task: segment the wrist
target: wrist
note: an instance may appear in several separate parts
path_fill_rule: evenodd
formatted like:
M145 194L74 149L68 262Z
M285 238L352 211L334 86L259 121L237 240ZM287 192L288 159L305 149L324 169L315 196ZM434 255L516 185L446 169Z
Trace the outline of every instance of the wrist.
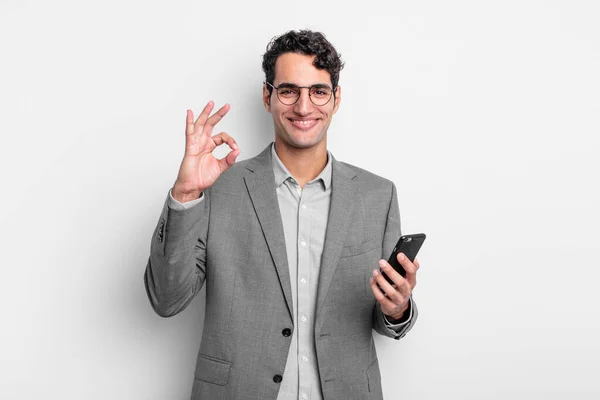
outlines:
M407 302L401 311L397 313L390 315L385 314L387 318L390 323L395 324L401 322L405 316L405 315L409 308L409 302Z
M181 190L175 185L171 190L171 194L174 199L181 203L183 203L195 200L199 198L202 192L203 191L196 191L186 192Z

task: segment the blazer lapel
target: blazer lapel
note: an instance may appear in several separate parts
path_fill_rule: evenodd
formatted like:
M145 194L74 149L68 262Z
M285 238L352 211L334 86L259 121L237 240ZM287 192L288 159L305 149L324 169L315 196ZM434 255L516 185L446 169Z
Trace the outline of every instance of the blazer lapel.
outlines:
M352 181L356 174L350 169L333 158L332 163L332 186L330 208L326 231L321 263L319 280L317 294L317 300L316 311L317 319L323 305L333 277L335 273L348 229L354 210L354 206L356 202L356 189Z
M282 221L275 188L275 179L272 167L271 154L271 144L264 151L250 161L246 167L249 172L244 179L254 208L276 269L281 286L290 314L293 318L292 294L283 225Z

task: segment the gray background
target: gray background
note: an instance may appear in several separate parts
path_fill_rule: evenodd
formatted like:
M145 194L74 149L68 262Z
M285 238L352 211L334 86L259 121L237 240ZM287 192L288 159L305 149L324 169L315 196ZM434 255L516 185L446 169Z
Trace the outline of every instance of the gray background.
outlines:
M419 257L422 265L415 293L422 316L413 331L400 342L376 338L387 399L591 399L600 396L598 284L599 169L600 49L599 2L590 1L371 1L353 6L345 2L309 1L298 2L102 1L1 1L0 6L0 85L1 263L0 396L7 399L188 399L203 320L203 293L181 315L163 320L152 312L144 291L142 278L154 226L183 156L185 109L199 111L208 100L231 103L231 112L218 127L238 139L242 159L252 157L273 138L270 116L261 105L261 57L270 38L290 29L310 28L324 31L347 63L340 78L344 99L329 132L329 148L338 159L353 163L393 180L397 184L404 233L427 232L428 238Z

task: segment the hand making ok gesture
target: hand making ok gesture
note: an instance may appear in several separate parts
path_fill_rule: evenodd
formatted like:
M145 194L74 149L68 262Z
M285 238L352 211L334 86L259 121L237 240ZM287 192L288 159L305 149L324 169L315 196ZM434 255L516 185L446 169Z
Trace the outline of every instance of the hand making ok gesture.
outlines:
M187 109L186 126L186 141L185 153L179 171L177 179L172 190L172 195L178 202L185 202L198 198L200 193L212 185L223 172L233 165L240 151L234 139L224 132L211 136L215 125L226 115L230 108L229 104L226 104L210 117L209 116L215 104L210 100L194 123L193 111ZM222 159L217 159L212 153L216 147L222 145L225 142L232 150Z

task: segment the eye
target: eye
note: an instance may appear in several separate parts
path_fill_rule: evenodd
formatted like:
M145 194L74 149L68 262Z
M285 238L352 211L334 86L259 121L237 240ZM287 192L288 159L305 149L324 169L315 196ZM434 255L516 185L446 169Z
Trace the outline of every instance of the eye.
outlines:
M324 88L315 88L311 90L311 94L320 97L326 97L330 95L330 91L328 89Z
M293 96L297 95L298 91L294 89L290 88L283 88L279 90L279 94L283 96Z

